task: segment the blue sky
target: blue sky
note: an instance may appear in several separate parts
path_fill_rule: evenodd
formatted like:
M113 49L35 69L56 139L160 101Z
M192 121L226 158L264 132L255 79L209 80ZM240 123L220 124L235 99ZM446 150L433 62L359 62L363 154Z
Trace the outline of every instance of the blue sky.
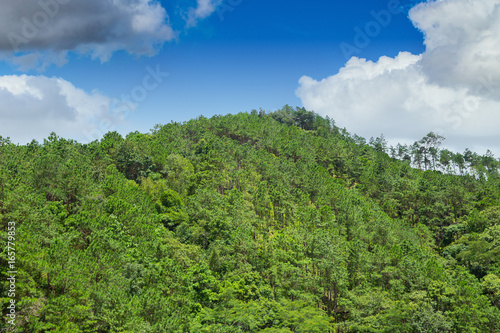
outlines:
M29 8L22 12L0 8L0 17L6 26L0 28L0 95L0 135L21 143L46 137L51 131L84 142L97 138L108 130L117 130L123 134L137 130L145 133L159 123L188 120L201 115L227 114L261 108L272 111L286 104L305 107L337 119L337 124L368 138L382 133L392 141L415 141L433 129L452 139L451 146L460 149L476 134L479 120L473 129L465 128L471 119L464 112L448 113L438 108L462 103L477 83L464 82L462 86L450 85L449 72L433 78L440 63L449 60L444 52L433 58L426 48L430 42L452 37L461 25L452 20L466 0L448 0L419 4L415 0L365 1L302 1L198 0L168 1L127 0L116 6L93 0L22 0L17 3ZM469 24L491 20L491 25L479 29L478 35L491 29L497 37L494 13L498 12L499 0L480 0L489 8L471 18ZM12 36L8 32L23 36L23 18L41 26L17 52L12 51ZM153 69L167 74L151 89L144 90L144 79ZM102 28L94 33L97 10L117 17L116 21L98 22ZM132 95L133 112L115 113L127 95ZM495 131L475 142L473 146L482 151L495 137ZM391 98L390 91L402 85L415 89L416 93L399 92ZM436 109L434 115L414 116L422 113L416 104ZM82 14L74 25L63 26L73 12ZM459 49L461 41L471 42L457 32L457 45L447 45L451 49ZM492 94L479 96L496 104L498 88ZM52 13L40 7L39 2L52 3ZM39 14L42 10L49 13L47 23ZM425 80L425 85L414 87L413 81ZM439 112L441 121L427 122ZM418 103L413 102L429 91L429 96ZM450 14L451 19L440 22L444 13ZM489 64L496 68L496 52ZM386 91L380 92L385 82L390 82ZM382 109L396 110L391 116ZM0 6L16 6L11 1ZM399 71L399 76L384 77ZM441 32L436 26L448 27ZM464 24L468 18L458 17ZM371 117L378 121L362 121ZM36 111L37 115L25 117ZM494 114L489 122L497 119ZM38 95L29 91L41 91Z

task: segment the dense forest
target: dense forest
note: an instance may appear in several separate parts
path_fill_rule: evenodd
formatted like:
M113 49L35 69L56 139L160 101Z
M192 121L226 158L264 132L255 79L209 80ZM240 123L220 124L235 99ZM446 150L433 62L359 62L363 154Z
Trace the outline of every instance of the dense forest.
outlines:
M158 125L147 134L132 132L125 137L109 131L101 140L83 144L52 134L42 142L17 145L0 136L1 296L3 309L0 332L349 332L500 332L500 161L489 152L483 156L470 151L459 153L440 148L444 138L432 132L414 144L389 147L383 137L366 140L305 109L286 106L274 112L257 111ZM9 222L15 222L16 292L16 325L9 324L8 236Z

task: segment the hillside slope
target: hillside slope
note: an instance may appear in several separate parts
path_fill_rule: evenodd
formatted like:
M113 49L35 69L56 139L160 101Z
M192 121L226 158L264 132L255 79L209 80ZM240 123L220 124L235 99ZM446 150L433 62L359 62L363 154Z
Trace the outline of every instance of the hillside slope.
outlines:
M131 133L125 138L113 131L100 140L85 145L52 135L42 144L36 142L20 147L0 138L0 209L2 244L7 244L9 220L16 223L16 327L2 321L0 329L15 332L435 332L500 332L500 163L491 156L463 155L439 150L436 141L423 140L413 148L399 146L391 152L381 137L367 141L336 127L332 121L305 110L286 107L273 113L257 112L198 119L155 127L149 134ZM4 319L8 312L7 249L0 256Z

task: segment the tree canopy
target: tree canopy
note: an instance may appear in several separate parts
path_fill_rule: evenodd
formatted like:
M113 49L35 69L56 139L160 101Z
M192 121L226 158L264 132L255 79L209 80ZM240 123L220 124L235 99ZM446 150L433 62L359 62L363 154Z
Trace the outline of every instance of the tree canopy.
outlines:
M17 332L496 332L500 331L500 161L489 152L482 156L468 150L460 154L440 148L444 138L432 132L414 144L389 147L383 136L367 140L337 127L334 121L301 108L284 107L274 112L257 111L158 125L149 133L132 132L125 137L111 131L101 140L83 144L51 134L44 142L16 145L0 136L0 211L2 244L7 245L8 221L16 222L16 298L17 317L15 327L4 320L0 324L0 331ZM4 319L8 307L7 251L2 245L0 283Z

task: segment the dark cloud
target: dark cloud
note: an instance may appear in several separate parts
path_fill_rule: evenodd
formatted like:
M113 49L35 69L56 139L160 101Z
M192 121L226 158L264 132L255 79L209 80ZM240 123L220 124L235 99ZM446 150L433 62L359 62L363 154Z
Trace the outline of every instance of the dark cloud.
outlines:
M168 22L168 17L166 12L159 2L143 0L5 0L0 3L0 50L5 54L15 55L37 51L49 51L53 52L76 51L84 53L89 53L94 57L107 60L115 50L124 50L135 55L154 55L157 51L159 45L175 38L175 34Z

